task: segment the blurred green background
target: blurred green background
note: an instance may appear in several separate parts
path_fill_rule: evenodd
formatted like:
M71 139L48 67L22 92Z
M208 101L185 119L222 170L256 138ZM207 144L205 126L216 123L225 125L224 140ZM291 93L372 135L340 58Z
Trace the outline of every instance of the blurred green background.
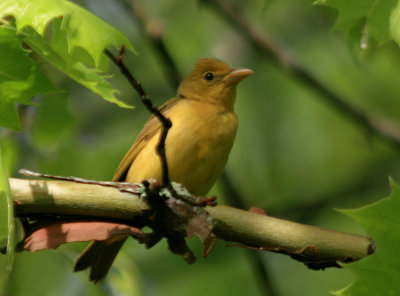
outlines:
M148 29L161 30L165 43L182 75L187 75L198 57L215 57L227 62L233 67L252 68L256 73L239 85L236 110L241 123L226 171L247 208L255 206L264 208L268 214L309 224L363 234L362 228L349 218L332 209L359 207L389 194L388 175L400 181L400 154L385 143L375 138L325 101L316 91L296 80L286 72L278 69L212 10L196 1L161 0L137 1L149 18ZM121 109L107 102L70 80L49 66L43 65L43 69L58 87L65 89L66 93L36 98L37 106L19 107L24 131L19 133L0 129L1 144L5 152L11 174L16 177L19 167L51 174L78 176L91 179L109 180L120 160L149 116L138 97L114 66L112 83L121 91L119 98L138 107L134 110ZM91 284L85 273L72 274L73 262L85 244L64 245L59 250L17 254L15 270L10 283L12 295L264 295L263 283L247 250L227 247L220 241L207 259L199 258L195 265L187 265L181 257L170 254L164 241L149 251L131 239L124 247L107 279L98 285ZM395 43L371 44L367 50L360 51L359 45L331 29L336 17L335 10L312 5L310 0L235 1L250 22L263 34L268 35L327 87L351 104L359 107L367 113L400 125L400 83L400 56ZM125 1L83 0L77 2L115 26L128 36L139 54L127 53L125 61L157 105L174 96L176 90L168 84L164 64L144 33ZM341 289L352 282L354 276L345 269L331 269L323 271L310 271L302 264L282 255L262 252L263 262L277 295L329 295L329 291ZM217 194L220 203L231 203L222 183L217 183L210 195ZM188 242L200 258L201 246L197 238Z

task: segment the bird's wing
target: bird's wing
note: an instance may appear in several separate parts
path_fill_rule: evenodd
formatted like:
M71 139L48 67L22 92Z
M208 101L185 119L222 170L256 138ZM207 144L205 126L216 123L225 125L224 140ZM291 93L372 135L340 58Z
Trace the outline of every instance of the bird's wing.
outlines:
M157 134L161 127L161 124L158 118L153 115L146 123L133 144L124 157L120 163L113 177L112 181L124 181L127 173L131 165L134 161L140 152L152 138L156 134ZM169 100L159 108L164 116L168 116L169 111L176 103L181 98L174 98Z

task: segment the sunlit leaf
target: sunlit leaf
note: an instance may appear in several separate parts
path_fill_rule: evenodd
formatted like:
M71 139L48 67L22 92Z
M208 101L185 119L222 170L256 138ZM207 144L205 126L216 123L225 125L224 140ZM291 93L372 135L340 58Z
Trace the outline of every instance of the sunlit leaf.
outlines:
M63 0L46 1L42 0L31 1L27 0L5 0L0 3L0 18L12 15L16 22L16 29L26 43L51 64L76 81L107 100L122 107L129 108L130 106L122 102L115 97L116 91L107 80L109 76L104 73L107 72L109 62L107 57L103 54L104 49L112 46L118 48L124 45L133 52L133 47L127 38L119 31L90 12L71 2Z
M26 104L31 104L32 97L38 94L41 94L58 91L42 73L38 67L29 57L27 51L21 47L21 40L16 36L15 31L9 28L0 26L0 114L0 126L6 127L12 129L21 129L17 112L15 107L17 103Z

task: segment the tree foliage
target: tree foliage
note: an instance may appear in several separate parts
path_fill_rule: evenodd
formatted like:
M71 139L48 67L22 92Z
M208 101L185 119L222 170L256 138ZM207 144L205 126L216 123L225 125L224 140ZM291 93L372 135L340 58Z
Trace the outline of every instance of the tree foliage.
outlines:
M96 16L72 2L62 0L56 1L11 1L2 1L0 8L0 18L12 16L16 21L8 21L8 26L3 25L2 30L9 43L3 45L6 50L1 61L16 66L18 70L22 72L18 63L22 63L25 67L29 67L29 61L23 61L11 50L24 42L50 64L54 66L74 80L88 88L95 93L100 95L105 99L122 107L130 107L115 97L115 91L107 80L108 59L103 53L104 49L110 46L118 47L125 44L129 50L134 50L128 39L116 29ZM14 90L28 88L20 83L30 83L26 77L11 76L12 83L17 84L7 100L8 107L1 116L8 126L16 128L15 112L10 112L9 107L17 103L29 103L30 98L34 95L47 93L46 81L37 81L33 87L44 89L34 89L29 93L20 95ZM35 72L30 79L45 79ZM10 113L14 113L14 120L6 115ZM9 67L7 65L1 65L6 71ZM21 46L20 55L24 54ZM5 85L6 90L12 87ZM21 97L28 97L24 101Z

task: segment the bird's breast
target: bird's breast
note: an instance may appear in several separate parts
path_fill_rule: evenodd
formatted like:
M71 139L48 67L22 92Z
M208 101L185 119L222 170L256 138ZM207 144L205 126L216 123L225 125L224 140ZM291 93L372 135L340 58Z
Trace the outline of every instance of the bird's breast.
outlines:
M208 192L217 179L226 163L229 154L236 134L237 126L237 118L234 112L227 110L221 106L211 104L197 101L187 100L183 100L172 108L168 114L172 122L172 126L168 134L166 141L166 152L169 171L171 180L183 184L192 193L198 195L203 195ZM148 147L141 152L135 160L130 170L134 175L137 182L146 179L152 178L161 179L161 168L159 156L156 153L155 148L159 139L159 132L149 142Z
M237 116L232 112L227 110L220 106L195 101L193 102L188 101L188 104L180 106L180 112L174 112L177 116L171 115L173 126L167 138L166 152L171 174L171 179L183 184L194 194L203 195L211 188L217 179L225 165L232 147L237 128Z

